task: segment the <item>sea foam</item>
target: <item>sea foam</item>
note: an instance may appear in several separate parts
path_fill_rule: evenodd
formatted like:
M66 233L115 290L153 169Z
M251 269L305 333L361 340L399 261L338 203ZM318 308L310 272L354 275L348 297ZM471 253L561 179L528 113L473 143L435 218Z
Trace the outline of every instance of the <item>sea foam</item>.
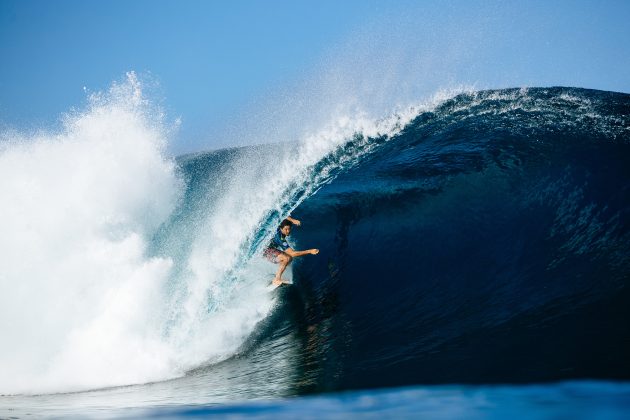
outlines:
M334 176L334 171L370 150L369 137L395 135L419 110L412 108L379 121L359 113L336 115L326 124L280 147L255 147L233 158L221 173L209 171L204 182L214 188L186 192L189 186L174 159L166 155L167 144L172 131L161 112L144 99L135 73L129 73L125 81L113 84L109 91L90 95L87 109L66 114L60 132L29 135L3 132L0 147L0 257L0 333L5 344L0 349L0 393L7 394L73 391L162 380L179 376L199 366L218 362L235 354L260 322L274 309L274 297L265 290L274 269L260 264L260 251L273 231L273 225ZM334 155L348 140L362 138L356 153ZM167 246L155 239L170 236Z
M155 312L159 311L160 287L168 276L172 263L168 258L151 258L146 253L149 238L171 213L181 194L182 184L173 161L165 156L166 130L157 118L151 117L135 74L130 73L124 82L114 84L108 92L91 96L86 110L64 116L62 131L55 133L40 133L30 136L4 134L0 157L0 257L2 261L0 273L0 331L4 341L0 349L0 393L42 392L94 387L151 380L173 373L158 326L154 324Z

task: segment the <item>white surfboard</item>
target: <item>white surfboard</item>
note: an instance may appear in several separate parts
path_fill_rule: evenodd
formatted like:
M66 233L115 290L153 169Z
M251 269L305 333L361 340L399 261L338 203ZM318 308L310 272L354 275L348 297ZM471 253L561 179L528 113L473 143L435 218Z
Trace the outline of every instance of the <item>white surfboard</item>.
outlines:
M269 274L266 276L269 280L269 284L267 288L270 292L282 286L293 285L293 274L291 264L286 268L282 276L283 280L283 283L277 284L273 284L272 281L276 274L278 268L277 264L270 263L266 263L266 270Z

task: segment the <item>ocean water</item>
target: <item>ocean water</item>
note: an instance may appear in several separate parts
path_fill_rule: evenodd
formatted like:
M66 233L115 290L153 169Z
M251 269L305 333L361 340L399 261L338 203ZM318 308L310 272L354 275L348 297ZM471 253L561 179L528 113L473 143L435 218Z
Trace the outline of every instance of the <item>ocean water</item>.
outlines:
M259 417L412 417L422 414L433 417L627 417L630 400L630 170L630 95L574 88L507 89L446 95L376 120L346 115L294 142L219 150L171 158L166 151L169 133L161 116L144 99L134 78L92 98L88 109L67 114L60 133L3 133L0 145L0 252L3 261L0 271L0 417L182 417L211 415ZM292 266L293 285L271 293L266 288L275 270L259 256L279 221L289 213L303 222L290 237L297 249L318 247L321 254L297 259Z

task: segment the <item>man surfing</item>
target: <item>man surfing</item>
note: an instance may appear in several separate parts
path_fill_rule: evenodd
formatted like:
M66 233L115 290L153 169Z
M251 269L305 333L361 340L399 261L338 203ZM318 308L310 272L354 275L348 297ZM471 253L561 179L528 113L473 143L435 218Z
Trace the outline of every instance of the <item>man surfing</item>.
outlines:
M275 235L272 239L263 253L264 257L274 264L279 264L278 270L271 284L276 287L284 283L289 284L281 277L289 263L290 264L294 257L298 257L310 254L315 255L319 253L319 249L310 249L302 251L293 250L285 238L290 235L291 231L293 225L298 226L302 225L300 221L290 217L286 217L281 223L277 230Z

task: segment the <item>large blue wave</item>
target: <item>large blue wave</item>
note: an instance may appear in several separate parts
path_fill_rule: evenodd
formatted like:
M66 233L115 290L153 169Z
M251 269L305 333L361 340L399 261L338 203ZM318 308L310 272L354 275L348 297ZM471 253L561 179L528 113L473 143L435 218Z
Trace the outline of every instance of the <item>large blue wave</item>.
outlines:
M582 378L629 379L630 321L630 95L570 88L487 91L458 96L417 117L393 138L371 138L369 153L357 153L367 142L360 135L315 165L314 172L345 156L361 156L338 169L334 179L300 204L293 214L305 222L294 234L297 243L321 248L320 256L295 262L296 287L286 291L280 314L252 339L244 354L260 352L272 337L298 331L300 339L300 379L295 386L298 393L407 384L527 382Z
M45 406L54 398L62 405L155 406L155 401L180 405L414 384L536 383L569 379L630 380L630 95L573 88L510 89L462 94L420 111L373 122L344 123L299 144L264 145L181 156L175 167L154 148L115 143L115 158L105 158L73 141L75 136L111 152L111 144L89 136L95 115L87 112L87 133L72 131L60 145L82 153L93 165L72 166L61 152L52 162L70 175L53 183L47 209L64 235L46 230L25 246L45 244L46 270L10 271L25 279L19 286L38 291L60 278L54 289L60 296L82 296L80 305L62 313L49 309L52 301L45 293L27 309L54 316L56 341L27 358L6 359L5 364L23 377L20 386L5 381L3 391L22 395L138 383L84 394L24 395L3 398L11 407ZM304 222L292 235L296 248L320 247L320 254L293 262L294 287L282 288L274 296L264 288L273 273L260 255L278 220L290 213ZM8 163L16 169L21 162L49 162L49 152L32 155L30 148ZM40 204L16 197L22 209L27 203L31 216L15 220L38 220ZM29 327L10 329L18 349L34 348L18 333ZM45 169L32 176L35 186L49 187ZM84 212L85 191L97 191L95 205ZM145 132L133 117L119 132ZM127 296L133 304L118 305L100 296ZM81 197L80 205L69 206L57 196ZM100 182L67 184L77 174ZM121 120L118 105L105 125ZM5 313L26 319L20 307ZM34 152L47 152L46 143L36 143ZM77 249L98 250L76 258ZM25 236L18 223L12 238ZM39 363L57 360L40 373ZM86 239L78 233L87 230L95 233ZM87 322L78 332L73 321ZM562 394L562 385L549 385Z

